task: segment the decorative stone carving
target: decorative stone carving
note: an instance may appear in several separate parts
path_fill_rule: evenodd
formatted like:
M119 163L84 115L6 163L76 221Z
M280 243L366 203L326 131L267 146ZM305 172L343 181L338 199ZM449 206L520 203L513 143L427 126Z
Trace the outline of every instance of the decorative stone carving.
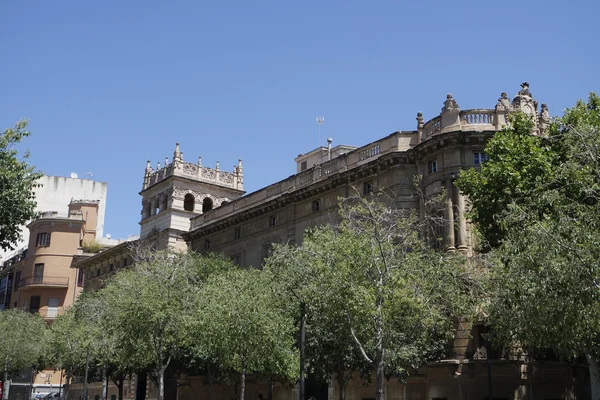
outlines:
M423 115L420 111L419 113L418 111L416 119L417 121L417 128L418 130L423 129L424 125L424 120Z
M198 170L198 166L195 165L190 163L184 163L183 166L183 172L186 174L194 176L197 175Z
M233 183L233 179L234 177L232 173L221 171L219 174L219 181L226 183Z
M216 171L212 169L204 167L201 170L201 176L206 179L212 180L216 180Z
M518 92L519 97L520 96L527 96L533 98L533 96L531 92L529 90L529 84L528 82L524 82L520 85L522 89Z
M526 81L521 84L521 88L515 97L512 102L512 108L517 111L520 111L530 116L535 118L537 115L537 102L532 99L532 96L529 90L529 85Z
M538 126L540 136L545 134L550 122L550 115L546 104L544 102L541 106L541 109L538 121Z
M444 103L444 107L442 107L441 114L454 111L456 112L460 111L460 109L456 101L453 99L452 94L448 93L446 100Z
M512 110L512 106L510 102L510 98L508 97L506 92L502 92L497 104L494 108L498 111L510 111Z

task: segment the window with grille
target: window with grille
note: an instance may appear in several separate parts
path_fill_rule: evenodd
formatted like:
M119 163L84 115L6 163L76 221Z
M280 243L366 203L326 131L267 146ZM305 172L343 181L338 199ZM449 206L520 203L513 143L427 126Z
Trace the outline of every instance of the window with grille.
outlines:
M36 239L36 247L46 247L50 246L51 233L47 232L41 232L37 234Z

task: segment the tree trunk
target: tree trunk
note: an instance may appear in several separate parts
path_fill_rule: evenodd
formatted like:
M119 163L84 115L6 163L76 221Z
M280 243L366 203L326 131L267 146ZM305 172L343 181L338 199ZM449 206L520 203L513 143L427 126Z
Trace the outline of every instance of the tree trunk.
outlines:
M377 357L376 364L377 362L376 377L376 400L384 400L384 396L385 374L385 364L383 358L383 353Z
M337 375L338 391L339 391L338 396L338 400L345 400L346 390L349 380L345 375L343 371L338 371Z
M240 386L240 400L244 400L245 392L245 384L246 372L245 368L243 368L241 373Z
M101 399L103 400L107 400L108 390L108 375L106 366L104 366L102 370L102 386Z
M67 368L66 375L64 388L63 390L65 399L68 398L68 394L70 387L71 380L72 374L72 370L70 367L68 370Z
M272 376L270 376L268 382L268 392L267 396L268 400L273 400L273 391L274 381Z
M2 396L3 400L7 400L8 398L8 394L10 385L9 380L9 362L7 359L4 366L3 386L2 389Z
M208 394L208 400L212 400L213 398L212 388L213 376L210 366L210 363L209 362L207 366L208 384L208 389L207 387Z
M375 359L376 365L376 400L384 400L385 369L384 351L383 338L384 335L383 330L383 284L383 276L380 274L377 286L378 290L377 301L377 316L376 323L377 355Z
M119 379L117 384L116 385L118 389L118 400L123 400L124 381L124 377L123 379Z
M158 383L158 387L157 400L164 400L164 385L165 387L164 381L165 369L167 368L162 367L160 369L159 367Z
M596 359L592 355L588 354L586 356L587 359L590 377L591 395L592 400L600 400L600 368Z

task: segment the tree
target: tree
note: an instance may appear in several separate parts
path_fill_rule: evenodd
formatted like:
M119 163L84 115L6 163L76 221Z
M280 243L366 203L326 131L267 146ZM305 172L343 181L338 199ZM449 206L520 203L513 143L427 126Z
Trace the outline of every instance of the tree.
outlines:
M294 380L297 376L297 350L293 348L295 343L293 333L295 329L292 316L284 312L274 293L275 283L271 280L271 276L258 270L233 270L226 273L212 275L198 294L197 309L195 318L200 322L197 328L197 338L206 352L214 355L220 365L238 374L240 379L240 400L244 400L246 376L250 374L260 374L275 375L283 379Z
M0 336L0 360L2 360L4 369L4 399L8 399L8 392L10 373L13 371L39 366L45 353L46 333L46 326L43 319L39 315L26 312L19 309L11 309L0 312L0 329L2 333ZM31 340L22 340L26 338Z
M225 270L232 267L229 261L217 256L200 256L193 253L179 253L163 251L147 254L131 268L118 272L102 292L114 328L112 332L118 342L122 357L127 357L140 370L152 369L155 374L159 400L164 399L164 382L165 372L173 360L184 356L190 349L195 340L191 335L193 304L197 291L211 274Z
M459 186L471 199L474 220L493 250L490 258L493 262L490 277L490 321L499 344L519 342L524 348L552 349L563 358L571 359L586 354L592 380L592 399L600 396L597 361L600 354L600 319L597 312L600 306L600 249L598 232L600 228L600 99L592 93L587 102L580 101L551 124L547 138L531 136L531 125L526 116L518 115L511 120L511 125L491 139L486 149L490 159L478 171L472 170L460 175Z
M89 350L91 346L92 338L88 333L88 325L82 317L81 313L76 312L75 309L79 302L79 298L74 306L68 309L65 313L61 315L52 323L48 337L48 353L46 357L47 364L52 365L65 371L67 385L69 385L73 376L84 374L86 362L86 356L89 356ZM66 394L69 389L65 389Z
M34 217L36 203L33 189L37 186L36 182L42 174L35 171L35 168L27 163L28 153L24 154L20 160L18 156L18 152L14 147L30 134L27 130L27 120L21 120L13 128L9 128L0 133L0 248L8 250L21 238L20 227Z
M321 363L326 363L328 369L336 369L342 399L345 383L341 378L341 369L360 370L364 364L376 371L376 399L384 400L384 378L391 376L403 377L430 358L443 354L453 334L453 317L466 316L472 311L469 293L469 271L463 258L433 252L420 236L423 222L412 212L395 208L378 201L361 198L352 198L342 202L340 210L342 221L337 227L325 226L306 233L301 247L279 246L266 266L280 276L286 276L307 303L313 326L309 326L308 334L316 347L312 352L323 351ZM355 358L354 351L361 359Z

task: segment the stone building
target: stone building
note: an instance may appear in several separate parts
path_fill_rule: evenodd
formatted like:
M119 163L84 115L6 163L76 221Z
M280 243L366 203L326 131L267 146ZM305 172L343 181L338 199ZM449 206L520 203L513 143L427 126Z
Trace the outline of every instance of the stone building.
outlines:
M200 252L222 252L242 266L259 268L269 253L273 242L300 244L306 228L336 222L338 198L358 194L375 198L383 192L391 194L398 207L417 209L420 215L439 213L446 222L443 226L433 227L429 234L440 250L473 255L474 242L467 216L467 200L453 183L462 169L477 168L488 159L485 150L486 142L499 130L506 126L510 113L519 110L531 116L536 123L534 134L543 135L549 123L548 109L544 103L540 111L525 81L512 101L503 92L494 108L462 110L451 94L447 95L439 115L427 121L420 112L416 117L416 129L396 132L359 148L351 146L323 147L297 157L297 174L192 218L189 232L183 235L191 248ZM551 361L533 361L522 355L507 355L494 352L485 338L485 326L458 326L452 353L444 360L433 361L421 369L403 385L391 380L387 382L386 399L485 399L488 394L488 367L491 371L495 399L515 399L586 398L586 370ZM348 389L347 400L372 398L373 387L365 387L357 377ZM331 382L327 389L315 387L306 396L337 398L336 385ZM442 191L446 193L445 203L431 209L423 200ZM415 186L415 176L422 176L419 185Z
M534 134L544 135L549 123L548 108L543 103L540 110L525 81L511 102L506 92L502 94L493 108L461 109L451 94L446 95L440 114L428 120L417 112L415 129L395 132L361 147L342 145L317 148L296 158L296 174L244 196L242 165L240 160L231 173L205 167L200 163L186 163L177 144L172 162L153 170L149 162L145 171L142 192L141 241L156 248L190 248L199 252L217 252L225 254L240 266L260 268L274 243L301 244L306 228L336 222L338 198L357 194L377 198L382 193L391 194L397 206L415 210L421 215L438 215L448 222L434 227L427 233L438 250L474 254L474 242L466 212L468 201L453 183L461 169L477 168L486 161L485 147L488 140L507 124L509 114L519 109L535 120ZM419 370L404 385L392 380L387 382L386 399L483 399L488 397L488 372L491 371L495 399L532 399L585 398L589 397L587 369L551 361L532 360L522 354L504 355L492 350L485 338L483 325L465 326L458 324L452 353L446 359L433 361ZM126 246L88 259L76 265L88 271L105 271L92 276L86 286L94 288L101 284L102 274L111 273L108 267L129 256ZM178 391L178 399L204 398L208 386L202 377L188 377ZM308 385L306 394L320 400L338 398L335 381L325 385ZM347 389L347 400L369 399L373 397L373 387L365 386L357 376ZM247 394L250 398L267 391L264 382L250 380ZM224 386L214 392L215 398L230 399L236 396L235 386ZM294 388L275 387L275 399L296 399ZM430 208L423 200L443 190L446 195L443 203ZM415 176L420 176L419 184L415 186Z

